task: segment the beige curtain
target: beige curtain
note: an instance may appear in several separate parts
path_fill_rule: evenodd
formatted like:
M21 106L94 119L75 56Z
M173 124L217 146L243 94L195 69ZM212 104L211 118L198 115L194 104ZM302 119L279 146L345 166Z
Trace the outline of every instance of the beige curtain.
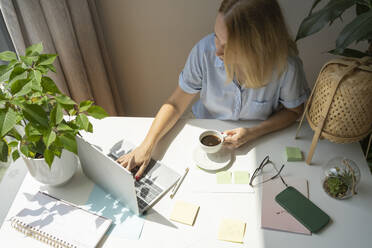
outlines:
M109 58L105 45L103 33L98 17L95 0L0 0L3 16L17 53L24 54L26 47L42 41L45 53L55 53L59 55L54 64L57 72L49 75L56 83L62 92L72 97L75 101L92 100L103 108L111 115L123 115L123 108L121 103Z

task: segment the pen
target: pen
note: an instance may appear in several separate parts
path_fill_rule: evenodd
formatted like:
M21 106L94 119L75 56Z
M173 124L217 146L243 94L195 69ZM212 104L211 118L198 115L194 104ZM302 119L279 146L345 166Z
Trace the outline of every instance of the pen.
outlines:
M170 195L170 198L173 198L174 196L181 184L187 174L189 170L188 166L185 170L185 171L183 175L179 180L176 185L173 189Z

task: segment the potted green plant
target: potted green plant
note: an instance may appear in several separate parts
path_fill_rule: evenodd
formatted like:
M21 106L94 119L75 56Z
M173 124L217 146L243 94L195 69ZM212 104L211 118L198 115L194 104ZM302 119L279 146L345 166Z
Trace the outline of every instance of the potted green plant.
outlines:
M346 158L340 157L335 157L328 162L324 169L323 187L326 193L332 197L338 199L345 199L357 193L357 185L360 180L360 172L354 161Z
M372 56L372 0L329 0L327 4L322 8L316 11L314 11L318 5L323 0L314 0L308 16L303 20L297 32L296 41L318 32L328 24L332 25L336 19L340 18L345 11L350 8L355 8L356 13L355 18L352 19L350 23L345 24L336 41L336 48L327 52L331 53L331 54L360 58L367 56ZM349 48L348 47L355 42L360 42L363 41L367 41L369 45L368 51L361 51Z
M351 8L355 8L356 12L355 16L349 23L345 23L335 42L336 47L328 52L335 55L340 55L345 57L333 59L325 64L322 68L312 90L311 94L307 102L299 127L300 128L305 115L310 126L314 131L314 135L308 156L306 162L310 164L319 138L325 138L333 142L340 143L347 143L356 142L361 140L369 135L371 131L372 115L372 98L370 97L372 93L372 0L329 0L323 5L320 5L326 1L318 0L314 0L309 13L302 22L297 32L296 41L302 39L319 31L328 24L332 25L339 17L342 21L342 14L347 10ZM363 42L367 42L369 48L365 51L360 51L349 47L354 43Z
M10 157L14 161L22 156L32 176L44 184L57 185L64 183L72 177L77 167L77 145L75 137L82 130L93 133L93 127L87 115L100 119L106 117L107 113L101 107L94 105L92 101L88 100L77 103L60 91L53 80L47 76L49 71L56 72L53 63L57 56L56 54L42 54L43 48L42 43L38 43L27 48L24 56L17 56L14 52L6 51L0 53L0 59L8 63L0 66L0 161L6 162Z

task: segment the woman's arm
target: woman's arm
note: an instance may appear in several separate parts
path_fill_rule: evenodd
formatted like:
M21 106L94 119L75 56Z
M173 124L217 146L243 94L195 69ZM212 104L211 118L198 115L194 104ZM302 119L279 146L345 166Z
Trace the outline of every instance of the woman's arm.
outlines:
M131 152L127 154L122 156L117 160L121 165L129 170L131 170L136 167L141 167L138 171L135 176L137 180L142 175L148 164L151 158L151 155L153 150L161 139L174 125L192 101L196 94L189 94L185 92L178 86L166 102L162 105L155 118L145 138L141 144Z
M295 108L285 108L279 111L258 125L250 128L237 128L232 130L228 130L223 133L229 135L225 139L225 145L231 148L237 148L246 143L254 140L266 134L279 130L283 129L289 126L297 120L301 115L303 111L303 104Z

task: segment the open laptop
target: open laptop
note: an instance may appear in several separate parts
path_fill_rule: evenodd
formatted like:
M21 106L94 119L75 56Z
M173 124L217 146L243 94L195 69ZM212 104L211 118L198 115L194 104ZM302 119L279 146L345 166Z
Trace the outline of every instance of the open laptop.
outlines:
M78 153L84 174L108 192L111 193L120 201L136 214L143 214L149 208L155 204L177 181L180 177L180 175L165 165L151 159L146 170L139 181L135 180L131 172L116 162L116 159L134 149L134 145L128 141L122 140L116 143L107 151L105 151L99 147L91 144L86 141L81 137L77 137Z

